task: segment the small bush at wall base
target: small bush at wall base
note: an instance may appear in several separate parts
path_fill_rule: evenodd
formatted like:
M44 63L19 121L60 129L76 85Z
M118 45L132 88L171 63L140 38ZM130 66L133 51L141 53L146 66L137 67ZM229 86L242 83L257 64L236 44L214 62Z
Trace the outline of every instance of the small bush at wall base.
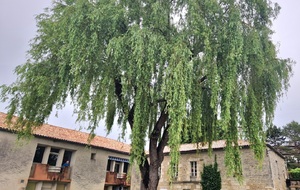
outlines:
M300 179L300 168L294 168L296 169L291 169L289 172L291 178L298 179Z
M215 163L210 165L204 165L203 170L203 171L201 174L201 181L202 189L205 190L221 190L221 178L220 171L218 171L218 165L215 156Z

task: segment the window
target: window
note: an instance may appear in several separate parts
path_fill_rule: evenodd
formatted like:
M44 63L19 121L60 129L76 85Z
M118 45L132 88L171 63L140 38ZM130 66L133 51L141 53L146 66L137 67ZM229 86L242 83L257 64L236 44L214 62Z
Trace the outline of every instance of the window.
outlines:
M71 162L72 155L72 151L66 150L65 150L63 158L63 163L65 163L67 161Z
M124 163L123 173L127 173L129 164L125 162Z
M42 163L43 155L44 155L45 147L41 146L38 145L36 149L36 150L33 162L40 163Z
M120 169L120 162L117 162L116 160L114 168L114 172L119 173Z
M96 153L91 153L91 160L95 160L96 156Z
M107 167L107 169L105 170L110 171L111 165L111 160L108 160Z
M197 162L196 161L192 161L190 162L191 168L191 177L196 177L197 175Z
M59 154L59 149L53 148L51 148L51 149L48 160L48 164L52 166L56 166L57 159Z
M38 163L42 163L43 161L51 166L55 166L61 163L57 163L58 156L63 157L62 163L64 163L67 161L71 162L71 159L73 151L69 150L61 151L65 149L56 148L53 148L49 146L41 145L37 145L35 153L33 160L33 162ZM47 153L47 150L48 152L50 148L49 156ZM45 153L45 158L44 159L44 155ZM46 155L45 152L45 150L46 151ZM64 153L63 155L61 154Z

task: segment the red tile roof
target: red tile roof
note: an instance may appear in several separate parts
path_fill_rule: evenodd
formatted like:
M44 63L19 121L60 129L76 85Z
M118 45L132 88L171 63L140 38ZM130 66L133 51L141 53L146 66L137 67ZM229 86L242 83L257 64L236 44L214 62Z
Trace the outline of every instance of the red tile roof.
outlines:
M75 130L60 127L47 124L45 124L33 131L33 134L36 136L60 140L87 145L89 145L101 148L112 150L129 154L131 148L130 145L111 139L104 137L99 136L95 136L93 140L89 143L88 142L89 133L87 133ZM13 131L13 128L6 125L5 123L5 119L7 115L4 113L0 112L0 128Z
M198 148L196 143L192 143L194 144L182 144L180 147L180 152L193 151L198 149L199 150L207 150L208 148L208 143L203 145L202 146L200 142L198 145ZM225 148L226 146L226 141L224 140L219 140L217 141L213 141L212 144L212 149L218 149ZM249 142L248 141L240 140L238 142L239 146L243 147L246 146L250 146ZM170 148L166 146L164 149L164 153L168 153L170 152Z
M179 149L181 153L186 153L191 151L202 150L208 150L208 143L203 145L200 143L198 144L198 148L196 143L193 143L189 144L182 144ZM224 140L219 140L217 141L213 141L212 144L212 149L224 149L226 146L226 141ZM239 147L249 147L250 145L249 141L243 140L238 140L238 143ZM273 151L279 156L284 159L286 158L279 152L270 145L268 144L266 144L266 147L270 148ZM167 145L164 149L164 153L167 154L170 152L170 149Z

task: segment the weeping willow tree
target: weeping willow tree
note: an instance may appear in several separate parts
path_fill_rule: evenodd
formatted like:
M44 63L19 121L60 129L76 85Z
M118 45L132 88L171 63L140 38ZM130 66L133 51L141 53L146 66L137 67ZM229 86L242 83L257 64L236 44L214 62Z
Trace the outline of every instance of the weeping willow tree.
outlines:
M37 17L38 34L32 41L28 61L15 69L19 79L10 86L2 86L2 100L9 98L8 121L15 115L19 116L15 126L21 128L24 134L31 132L34 127L42 124L49 116L54 108L63 108L69 96L75 105L74 109L78 116L77 121L88 121L92 137L100 120L106 120L106 130L110 131L116 117L124 135L131 128L131 161L139 165L142 180L141 189L156 189L159 181L158 171L164 158L163 149L167 144L171 149L171 165L177 164L179 155L179 145L183 138L191 138L191 142L211 142L221 128L226 144L226 163L229 175L242 176L240 153L237 144L240 134L251 143L256 158L263 159L264 138L263 129L271 124L275 107L278 99L287 88L291 70L291 60L278 58L276 48L271 39L272 31L270 27L279 10L279 6L266 0L122 0L55 0L52 7ZM144 149L148 140L148 160Z

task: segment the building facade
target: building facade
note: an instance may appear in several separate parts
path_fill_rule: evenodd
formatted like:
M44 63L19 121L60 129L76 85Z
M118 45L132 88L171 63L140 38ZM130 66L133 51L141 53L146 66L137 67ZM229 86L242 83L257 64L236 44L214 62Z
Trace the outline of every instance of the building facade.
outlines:
M129 160L130 145L106 138L97 136L89 143L87 142L89 134L74 130L54 126L46 124L34 131L34 137L28 141L17 141L17 136L14 130L12 130L4 123L6 114L0 112L0 189L3 190L95 190L130 190L139 189L130 183L135 180L133 176L126 178L131 172L131 167L129 164Z
M201 190L202 188L200 182L204 164L206 165L213 164L216 156L219 170L221 174L222 186L222 190L286 190L287 169L284 157L277 152L270 146L266 145L265 157L260 168L258 161L254 157L253 151L250 148L248 143L244 141L240 141L242 165L243 169L243 176L244 178L243 183L239 183L236 178L230 177L226 174L226 168L224 163L225 151L225 141L215 141L212 145L213 151L211 156L208 155L208 147L199 145L200 150L196 152L197 146L194 144L183 144L180 149L181 154L177 172L174 180L171 185L167 172L170 165L169 149L165 147L165 157L161 169L161 175L158 189L161 190Z

